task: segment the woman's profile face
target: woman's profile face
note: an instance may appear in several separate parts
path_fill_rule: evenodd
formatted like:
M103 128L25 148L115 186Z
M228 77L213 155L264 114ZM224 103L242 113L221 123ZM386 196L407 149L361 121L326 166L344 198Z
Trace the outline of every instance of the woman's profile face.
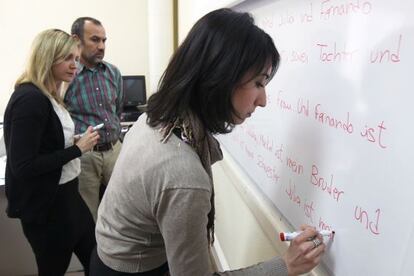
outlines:
M233 115L233 124L240 124L244 122L244 120L251 116L255 110L257 106L265 107L266 103L266 95L265 86L267 85L269 76L270 68L265 70L255 77L248 73L243 77L240 85L236 87L232 97L232 104L235 111Z
M57 63L52 66L52 73L56 82L58 83L63 81L67 82L71 82L74 78L76 73L76 69L77 69L76 63L79 62L80 56L80 52L78 48L79 47L74 47L67 57L63 60L62 61Z

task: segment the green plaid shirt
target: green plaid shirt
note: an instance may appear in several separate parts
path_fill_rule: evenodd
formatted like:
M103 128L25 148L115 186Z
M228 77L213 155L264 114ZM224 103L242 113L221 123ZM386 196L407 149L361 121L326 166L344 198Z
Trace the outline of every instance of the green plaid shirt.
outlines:
M117 67L106 62L101 62L94 68L88 68L80 63L77 72L77 76L70 85L65 95L64 100L67 108L70 113L75 124L75 133L81 133L85 132L88 126L93 126L104 123L104 127L98 131L100 136L98 143L116 142L119 138L121 129L120 122L120 117L122 109L123 98L122 81L121 73Z

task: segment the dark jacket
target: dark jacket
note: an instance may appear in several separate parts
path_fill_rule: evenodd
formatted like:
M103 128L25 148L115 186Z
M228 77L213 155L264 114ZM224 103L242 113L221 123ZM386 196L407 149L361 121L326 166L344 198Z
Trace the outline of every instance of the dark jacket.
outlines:
M63 130L60 120L54 110L51 101L34 84L26 83L19 86L12 95L7 105L4 117L4 138L7 156L5 179L5 189L8 202L7 213L9 217L18 218L26 222L41 221L47 217L49 207L53 201L61 175L63 165L82 155L80 150L76 145L64 149L64 137Z

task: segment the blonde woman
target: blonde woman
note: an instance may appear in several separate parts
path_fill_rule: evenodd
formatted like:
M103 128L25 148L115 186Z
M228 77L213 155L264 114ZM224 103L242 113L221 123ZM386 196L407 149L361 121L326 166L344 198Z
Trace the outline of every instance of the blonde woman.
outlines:
M63 83L72 81L76 72L76 64L79 59L79 46L77 40L65 32L57 29L50 29L40 33L34 40L28 64L24 72L16 81L15 88L6 108L4 119L4 135L7 157L5 186L8 202L7 213L10 218L20 218L24 234L29 242L35 255L39 275L64 275L74 251L86 270L84 274L88 275L90 254L95 244L93 218L78 192L78 176L80 172L80 156L94 147L100 135L90 127L81 138L74 139L74 124L68 112L63 105L58 93Z

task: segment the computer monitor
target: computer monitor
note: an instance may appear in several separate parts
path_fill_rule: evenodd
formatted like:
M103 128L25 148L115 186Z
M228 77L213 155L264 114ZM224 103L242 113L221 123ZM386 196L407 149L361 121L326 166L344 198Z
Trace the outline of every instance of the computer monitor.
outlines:
M146 93L145 76L139 75L132 75L128 76L122 76L123 81L124 103L124 107L135 107L139 105L143 105L146 104Z

